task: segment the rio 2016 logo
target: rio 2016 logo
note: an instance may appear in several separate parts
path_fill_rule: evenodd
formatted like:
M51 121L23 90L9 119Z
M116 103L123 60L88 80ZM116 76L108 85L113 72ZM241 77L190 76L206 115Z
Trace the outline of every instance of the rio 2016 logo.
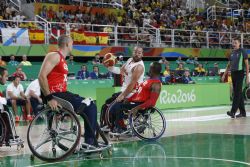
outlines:
M196 97L195 90L193 89L189 92L184 92L183 90L179 89L174 93L170 93L166 91L168 90L165 90L161 91L160 98L160 103L163 104L176 104L181 103L194 102L196 101Z

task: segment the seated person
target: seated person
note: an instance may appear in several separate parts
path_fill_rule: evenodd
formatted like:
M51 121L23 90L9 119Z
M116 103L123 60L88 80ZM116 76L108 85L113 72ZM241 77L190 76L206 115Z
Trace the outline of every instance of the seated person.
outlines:
M153 62L150 66L149 72L150 78L140 84L138 91L129 98L124 100L123 102L116 102L110 109L110 114L112 114L112 121L115 126L116 127L111 130L115 133L122 133L126 128L123 123L122 118L123 120L123 110L126 109L130 110L131 115L132 114L136 114L138 110L142 110L151 107L155 106L157 100L160 94L161 88L161 82L159 78L160 77L161 69L161 64L157 62Z
M8 65L13 66L18 66L19 64L19 62L15 61L15 56L14 55L10 55L10 62L9 60Z
M72 55L70 55L68 60L67 61L68 65L72 65L76 64L74 60L74 56Z
M6 125L6 130L7 132L5 136L5 142L7 143L8 141L11 137L12 133L9 132L11 132L11 128L10 124L11 122L9 120L8 115L5 114L0 112L1 117L2 117L4 122ZM8 78L8 71L4 68L0 66L0 83L1 85L5 85ZM8 107L6 107L7 101L5 97L4 98L2 93L0 93L0 102L1 110L3 110L8 111ZM0 126L0 137L2 137L2 132L1 123ZM0 144L2 144L1 142Z
M90 76L89 74L90 79L98 79L103 78L103 75L99 73L99 67L97 66L93 66L93 70L90 74Z
M204 69L202 64L199 64L198 67L195 68L195 74L193 75L198 76L204 76L206 73L205 69Z
M189 70L185 70L184 74L182 78L182 80L184 84L189 84L194 83L194 82L191 77L190 74Z
M185 63L182 59L180 55L176 61L177 64L185 64Z
M25 92L25 96L27 97L30 102L32 109L32 111L36 117L37 113L38 115L38 106L39 104L43 104L43 102L41 98L41 92L39 83L38 79L36 79L30 83L27 88Z
M95 58L92 62L93 65L96 65L101 64L100 57L98 53L97 55L96 53Z
M184 73L185 69L183 64L181 62L179 65L178 63L178 68L175 69L175 74L176 78L182 77Z
M30 114L30 105L29 101L25 95L24 93L24 89L22 85L20 83L20 77L18 76L16 76L12 82L7 87L6 92L7 104L11 106L14 112L16 122L17 120L17 123L20 119L18 115L17 114L17 110L18 112L17 106L22 105L20 106L25 106L25 108L27 115L27 120L32 120L32 118Z
M87 69L87 66L86 65L82 65L81 68L81 69L82 70L78 71L76 79L82 80L87 79L89 79L90 78L89 73Z
M23 72L21 67L17 67L16 70L17 71L12 74L13 78L14 77L18 76L22 81L25 80L27 80L27 77L25 73Z
M25 55L22 56L22 60L20 64L20 65L25 66L31 66L32 65L30 61L27 60L27 56Z
M167 65L166 64L165 69L163 73L163 77L165 78L165 83L166 83L170 82L171 78L169 65Z
M218 76L219 74L219 70L220 70L218 66L218 63L214 63L214 67L210 68L209 67L208 75L211 76Z

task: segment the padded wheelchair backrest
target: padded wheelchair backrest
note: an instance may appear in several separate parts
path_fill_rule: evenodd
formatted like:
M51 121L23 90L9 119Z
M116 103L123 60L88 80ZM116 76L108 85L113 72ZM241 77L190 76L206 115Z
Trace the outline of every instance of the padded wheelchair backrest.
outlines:
M56 100L57 100L60 105L64 108L71 111L74 111L74 109L71 103L61 98L54 96L52 97Z

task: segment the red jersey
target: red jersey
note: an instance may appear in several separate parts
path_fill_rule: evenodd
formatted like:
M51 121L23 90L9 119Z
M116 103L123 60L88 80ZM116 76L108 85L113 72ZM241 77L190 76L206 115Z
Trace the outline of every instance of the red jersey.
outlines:
M154 83L160 83L162 82L158 79L149 79L140 84L138 90L134 95L129 98L128 97L128 101L133 102L144 102L150 98L151 89L151 85Z
M54 67L47 77L49 86L49 89L51 93L60 92L66 92L67 90L67 78L68 70L67 61L66 63L65 59L62 54L58 51L57 52L60 56L60 60L58 64Z

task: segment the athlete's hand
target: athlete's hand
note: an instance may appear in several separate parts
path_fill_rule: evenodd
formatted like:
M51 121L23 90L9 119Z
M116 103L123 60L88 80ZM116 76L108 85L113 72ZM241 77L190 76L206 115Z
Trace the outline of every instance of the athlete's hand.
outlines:
M130 115L131 113L133 117L135 117L138 111L138 109L139 108L135 107L130 110Z
M121 94L116 98L116 102L122 102L120 101L124 100L125 96L124 98L124 95Z
M52 111L58 111L58 103L55 99L51 99L53 100L48 101L48 105L49 105Z

